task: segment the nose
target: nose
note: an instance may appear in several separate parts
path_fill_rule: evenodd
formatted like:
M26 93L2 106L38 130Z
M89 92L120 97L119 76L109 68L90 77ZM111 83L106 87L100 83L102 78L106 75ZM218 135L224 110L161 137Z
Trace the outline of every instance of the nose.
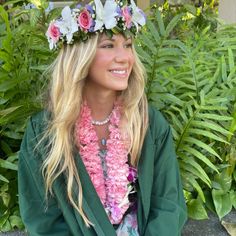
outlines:
M124 48L123 46L118 48L117 49L115 53L115 61L120 63L124 62L122 63L126 62L125 63L129 61L131 56L131 53L130 49L126 48Z

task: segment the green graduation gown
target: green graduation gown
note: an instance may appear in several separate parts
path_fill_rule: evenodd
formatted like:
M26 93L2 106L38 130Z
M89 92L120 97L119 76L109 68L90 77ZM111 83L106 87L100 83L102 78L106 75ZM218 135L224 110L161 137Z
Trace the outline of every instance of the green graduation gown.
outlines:
M19 201L21 216L29 234L33 236L67 236L71 235L78 236L110 236L117 235L113 227L108 218L81 159L77 151L75 151L74 156L81 180L83 188L83 208L87 216L94 226L90 227L86 227L80 215L68 202L64 176L60 175L53 184L53 195L45 201L45 188L41 170L42 162L45 157L43 149L48 148L46 140L37 147L36 146L47 125L48 113L43 111L30 118L28 123L19 154L18 182L19 186ZM151 236L174 236L181 235L181 230L187 218L186 209L182 188L177 159L175 153L170 127L160 112L150 107L149 110L149 125L142 149L138 165L138 226L140 235ZM72 188L75 196L78 194L78 189Z

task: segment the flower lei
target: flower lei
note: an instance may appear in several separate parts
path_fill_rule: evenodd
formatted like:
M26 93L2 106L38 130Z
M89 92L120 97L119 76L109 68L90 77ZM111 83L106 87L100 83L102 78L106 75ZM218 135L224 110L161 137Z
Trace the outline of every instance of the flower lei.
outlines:
M51 50L57 47L59 43L67 42L67 44L71 44L75 41L81 41L85 42L92 35L98 32L100 33L104 32L111 37L115 33L121 33L127 35L136 35L140 27L145 25L146 18L142 10L138 8L133 0L130 1L131 4L129 6L127 0L106 0L104 7L100 0L95 0L84 6L80 5L77 5L76 8L72 9L68 6L64 7L61 13L61 17L52 21L50 23L46 33L47 38L49 43L49 47Z
M115 105L111 115L109 127L110 135L107 141L107 153L105 158L107 167L107 176L104 177L103 171L99 154L98 138L95 130L92 124L91 111L85 102L82 107L80 116L75 125L75 132L76 142L79 148L79 152L84 163L87 171L109 218L112 224L120 224L124 214L130 206L129 195L130 194L134 193L132 184L136 181L137 175L136 169L128 165L128 153L126 140L122 139L122 136L118 127L120 120L120 106Z

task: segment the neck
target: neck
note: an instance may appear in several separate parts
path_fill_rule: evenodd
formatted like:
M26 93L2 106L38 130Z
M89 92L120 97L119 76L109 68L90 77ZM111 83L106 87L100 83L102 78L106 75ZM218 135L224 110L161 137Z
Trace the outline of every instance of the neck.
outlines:
M85 88L84 95L85 96L83 96L91 110L92 115L91 113L93 119L96 120L102 120L108 116L111 112L113 108L114 104L114 103L116 100L116 93L111 92L103 93L96 92L86 91L86 89Z

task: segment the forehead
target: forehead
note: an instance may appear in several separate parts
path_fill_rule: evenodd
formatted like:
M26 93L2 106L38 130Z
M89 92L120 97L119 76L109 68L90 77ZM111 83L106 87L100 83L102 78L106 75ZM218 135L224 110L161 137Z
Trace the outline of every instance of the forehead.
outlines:
M99 40L97 41L101 42L106 40L115 41L125 41L132 40L132 38L130 37L125 37L124 35L120 34L115 34L111 37L109 37L109 36L105 34L101 34L99 37Z

